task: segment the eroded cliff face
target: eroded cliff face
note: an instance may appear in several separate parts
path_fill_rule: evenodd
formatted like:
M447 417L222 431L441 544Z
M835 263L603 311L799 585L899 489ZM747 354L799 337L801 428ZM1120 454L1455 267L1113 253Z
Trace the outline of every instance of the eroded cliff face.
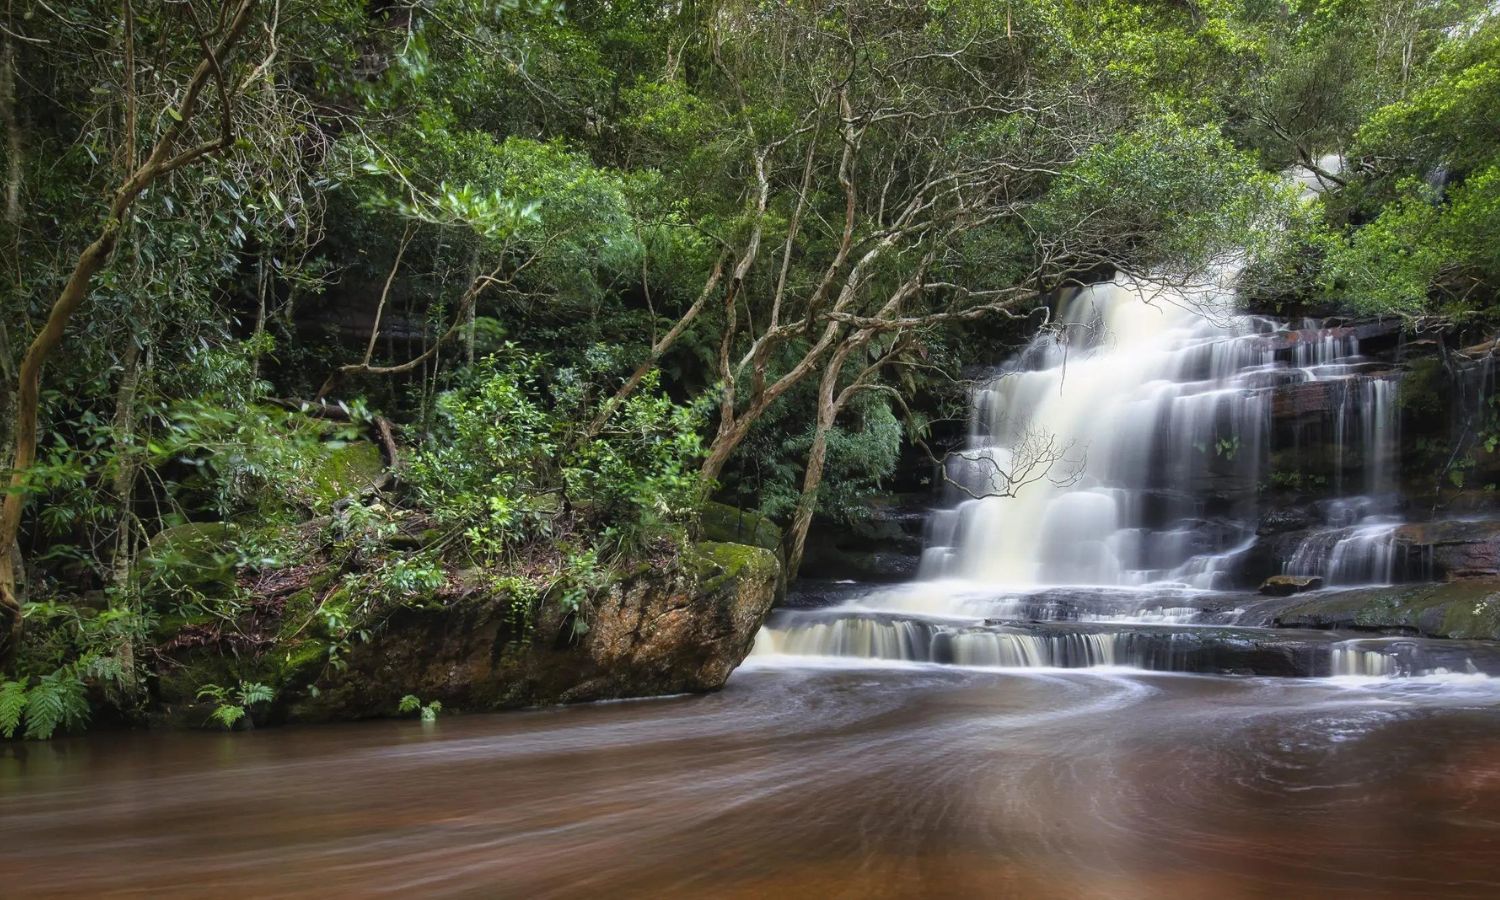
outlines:
M157 691L155 720L193 728L208 712L195 696L199 684L251 680L271 684L277 691L276 701L257 716L262 722L312 722L392 716L406 694L442 703L445 710L473 712L552 704L718 690L751 649L754 636L775 600L781 570L773 552L742 544L707 542L694 545L672 572L644 565L574 613L555 603L526 602L500 588L482 572L466 572L430 601L399 606L363 640L347 642L331 666L327 642L312 633L289 634L249 655L226 654L216 647L180 652L165 659Z

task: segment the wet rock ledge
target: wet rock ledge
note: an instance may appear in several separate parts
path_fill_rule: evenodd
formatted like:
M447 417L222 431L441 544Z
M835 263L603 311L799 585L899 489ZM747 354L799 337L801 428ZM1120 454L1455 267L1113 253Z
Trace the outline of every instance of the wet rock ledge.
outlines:
M1275 608L1264 610L1259 618L1252 612L1244 618L1245 624L1266 624L1284 628L1346 629L1468 640L1500 640L1500 584L1489 580L1435 584L1414 584L1311 593L1275 602Z

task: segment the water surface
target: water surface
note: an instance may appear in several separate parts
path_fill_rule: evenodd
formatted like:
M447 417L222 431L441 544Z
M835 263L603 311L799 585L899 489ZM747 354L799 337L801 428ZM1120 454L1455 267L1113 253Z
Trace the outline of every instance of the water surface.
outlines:
M247 734L110 734L0 750L0 863L6 895L315 896L390 894L531 897L1277 897L1307 896L1490 897L1500 895L1500 690L1482 678L1378 680L1232 678L1091 671L988 672L929 666L789 668L751 666L716 695L444 719L431 728L411 721L265 730Z

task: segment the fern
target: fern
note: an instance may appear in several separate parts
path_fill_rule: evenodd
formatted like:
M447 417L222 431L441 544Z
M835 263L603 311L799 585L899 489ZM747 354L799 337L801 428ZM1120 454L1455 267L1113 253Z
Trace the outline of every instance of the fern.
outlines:
M246 711L242 706L225 703L216 707L210 717L215 721L220 723L227 730L233 728L236 723L246 715Z
M259 702L270 702L274 697L274 690L268 686L260 683L247 683L242 681L239 690L239 699L242 706L247 707Z
M43 677L27 694L25 738L46 741L60 728L67 730L77 730L87 723L90 711L83 682L71 671L62 669Z
M0 682L0 735L8 739L13 737L19 727L28 699L25 681L6 681Z
M441 701L434 701L430 704L423 705L420 699L415 695L408 694L401 698L398 708L398 712L403 714L413 712L419 712L421 721L426 722L434 722L438 714L442 709Z
M218 704L210 714L210 719L222 725L226 730L233 729L236 724L248 715L249 707L257 703L268 702L274 699L275 693L274 689L262 683L240 681L237 689L232 689L213 684L206 684L200 687L197 693L198 700L210 699Z

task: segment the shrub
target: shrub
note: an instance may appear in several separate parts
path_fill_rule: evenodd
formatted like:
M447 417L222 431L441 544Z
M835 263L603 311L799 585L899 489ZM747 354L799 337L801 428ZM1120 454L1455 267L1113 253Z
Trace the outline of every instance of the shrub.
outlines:
M696 462L701 454L697 412L661 396L654 374L592 435L585 428L595 407L569 371L557 372L548 380L544 358L510 348L479 363L466 383L438 398L439 425L429 445L414 456L406 477L420 500L441 523L460 529L472 551L491 559L567 533L584 534L607 554L636 548L673 533L694 514L696 506Z

